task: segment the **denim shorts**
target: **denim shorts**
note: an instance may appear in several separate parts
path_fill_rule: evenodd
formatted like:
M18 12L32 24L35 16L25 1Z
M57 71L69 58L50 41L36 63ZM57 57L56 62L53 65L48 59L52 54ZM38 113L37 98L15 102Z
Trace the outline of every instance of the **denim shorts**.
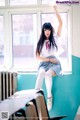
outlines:
M54 56L50 56L46 58L53 58L57 59L58 62L57 63L45 62L40 62L40 64L38 70L41 68L42 68L46 71L51 70L55 72L57 74L55 75L62 76L62 70L60 61Z

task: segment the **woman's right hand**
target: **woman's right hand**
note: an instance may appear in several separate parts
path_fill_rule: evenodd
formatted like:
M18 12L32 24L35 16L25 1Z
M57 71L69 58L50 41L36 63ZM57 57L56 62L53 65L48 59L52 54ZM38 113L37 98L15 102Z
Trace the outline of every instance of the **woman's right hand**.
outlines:
M50 62L54 63L54 64L58 63L58 60L54 58L50 58Z
M53 7L56 13L57 11L58 13L57 7L55 4Z
M57 35L60 37L61 36L62 26L63 24L62 19L59 12L57 8L58 7L54 5L53 7L55 11L57 18L59 23L57 31Z

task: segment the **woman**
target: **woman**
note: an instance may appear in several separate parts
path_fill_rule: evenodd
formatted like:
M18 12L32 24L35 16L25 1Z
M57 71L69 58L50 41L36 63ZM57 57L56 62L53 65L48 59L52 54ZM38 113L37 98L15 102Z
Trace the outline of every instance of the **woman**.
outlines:
M52 77L56 76L57 74L59 77L61 70L61 66L60 62L56 56L56 55L58 48L56 43L58 39L58 37L60 37L62 29L62 20L60 15L58 11L56 6L53 6L54 9L59 23L58 29L56 34L54 34L54 30L51 24L52 23L47 22L49 23L44 23L42 27L42 30L40 38L37 44L36 53L36 58L41 61L40 65L39 66L37 79L35 89L41 89L43 81L44 77L45 78L45 82L47 91L47 106L49 111L51 110L52 106L52 101L53 99L51 91L52 89Z

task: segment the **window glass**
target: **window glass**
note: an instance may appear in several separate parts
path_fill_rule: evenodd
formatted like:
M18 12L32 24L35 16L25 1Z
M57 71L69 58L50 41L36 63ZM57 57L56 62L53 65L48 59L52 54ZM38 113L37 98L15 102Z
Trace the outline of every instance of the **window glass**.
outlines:
M13 32L13 55L14 67L19 68L21 68L21 70L24 69L28 71L33 70L37 67L35 56L35 51L37 40L37 25L36 14L28 14L26 15L12 15Z
M5 4L5 0L0 0L0 6L4 6Z
M0 16L0 64L1 66L4 62L4 40L3 27L3 16Z
M33 4L37 4L37 0L10 0L10 5L26 5Z
M63 1L66 2L64 1L66 0L42 0L42 4L52 4L50 5L56 4L54 3L61 4L59 3ZM68 2L70 1L66 1L67 2Z

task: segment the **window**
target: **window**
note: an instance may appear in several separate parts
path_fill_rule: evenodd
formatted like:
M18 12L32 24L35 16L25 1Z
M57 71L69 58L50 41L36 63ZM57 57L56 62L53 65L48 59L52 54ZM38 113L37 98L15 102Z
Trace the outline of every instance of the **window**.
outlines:
M42 0L42 4L51 4L52 5L56 3L56 1L59 5L59 1L62 2L60 1L64 1L66 0ZM69 2L69 1L65 1L67 2Z
M4 6L5 4L5 0L0 0L0 6Z
M55 1L56 0L42 0L42 4L53 4Z
M33 4L37 4L37 0L10 0L10 5L26 5Z
M0 16L0 65L3 65L4 61L4 40L3 27L3 16Z
M50 5L46 7L46 5L49 1L48 0L31 0L32 1L22 0L6 0L6 4L0 11L0 13L2 16L0 16L0 65L5 65L7 69L14 69L20 71L36 71L38 67L38 63L39 63L35 57L35 54L37 42L40 36L41 28L43 23L48 21L51 22L56 32L58 24L57 18L52 9L50 9ZM59 48L60 52L60 58L62 65L63 71L66 72L71 72L71 65L70 40L71 33L70 28L70 24L69 20L71 19L69 15L70 11L68 10L70 9L69 7L64 9L60 9L60 13L63 20L63 26L62 33L63 33L60 39ZM15 7L10 6L10 8L5 6L9 5L9 1L10 1L10 5L15 5L13 6ZM16 5L24 5L24 7L19 6L19 7L15 6ZM4 27L3 25L3 15L4 17ZM42 1L42 2L43 5L39 4ZM4 41L5 39L5 43ZM35 4L37 5L34 5ZM6 10L5 8L6 7ZM65 66L67 67L64 67Z
M31 70L35 70L33 69L36 68L36 63L34 66L35 60L36 62L35 57L35 50L36 46L35 48L37 41L37 23L36 25L37 21L36 14L28 14L24 15L12 15L13 31L13 55L14 67L18 68L19 69L26 69L27 71Z

